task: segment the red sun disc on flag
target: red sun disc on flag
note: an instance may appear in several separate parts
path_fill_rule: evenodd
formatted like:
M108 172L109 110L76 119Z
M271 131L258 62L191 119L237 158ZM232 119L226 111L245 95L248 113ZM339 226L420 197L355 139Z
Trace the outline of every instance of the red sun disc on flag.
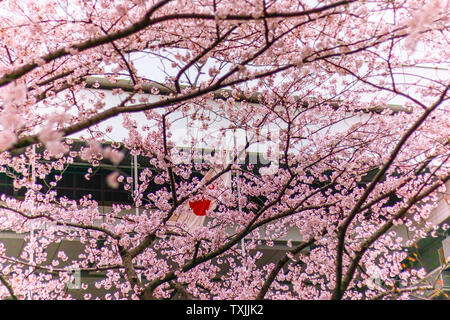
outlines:
M205 216L207 211L210 209L211 204L211 200L205 199L201 199L203 200L191 201L189 202L189 206L193 211L195 215L200 216Z

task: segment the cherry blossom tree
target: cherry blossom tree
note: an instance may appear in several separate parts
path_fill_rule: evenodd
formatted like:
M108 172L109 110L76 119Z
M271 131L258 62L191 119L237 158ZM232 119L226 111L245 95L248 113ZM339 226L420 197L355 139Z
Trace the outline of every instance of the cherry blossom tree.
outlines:
M74 270L103 274L96 286L109 292L100 299L378 299L408 298L410 294L434 286L424 281L424 269L406 269L401 263L407 256L407 247L437 229L426 222L449 178L449 73L436 77L411 72L416 65L442 65L448 62L449 2L445 0L337 0L315 1L293 0L128 0L7 0L0 2L0 169L13 179L14 188L23 191L23 197L1 194L0 230L22 234L26 241L21 256L8 256L5 245L0 245L0 297L18 299L71 299L67 286ZM113 203L105 213L94 196L73 200L59 194L56 187L75 158L87 162L86 180L107 160L113 168L106 181L110 187L130 190L133 204ZM176 148L178 136L174 126L180 118L187 123L197 123L204 132L214 129L215 135L204 143L216 152L200 156ZM263 264L261 248L286 237L294 229L302 241L287 240L287 249L278 260ZM47 265L47 247L64 239L80 242L85 250L72 261L63 250ZM139 169L138 179L114 169L122 160L125 148L144 159L146 166ZM247 162L252 145L271 142L264 155L272 165ZM229 132L245 132L245 138L231 148L220 143ZM109 133L118 128L105 125L117 118L126 137L115 142ZM138 57L147 59L155 72L143 73ZM109 86L117 104L108 103L104 87ZM406 227L410 237L404 240L395 230ZM81 278L85 299L94 298ZM81 149L74 148L74 136L84 141Z

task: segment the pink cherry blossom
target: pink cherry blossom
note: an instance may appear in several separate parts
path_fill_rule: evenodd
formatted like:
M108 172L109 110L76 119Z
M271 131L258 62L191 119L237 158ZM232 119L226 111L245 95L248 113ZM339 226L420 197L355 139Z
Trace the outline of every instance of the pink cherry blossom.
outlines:
M104 149L103 154L105 158L109 158L113 164L117 165L118 164L121 162L124 156L124 154L118 150L112 149L108 147Z
M107 176L106 181L109 186L114 189L117 189L119 186L118 178L119 174L119 172L115 171Z
M0 132L0 151L3 151L8 149L14 145L15 142L16 144L17 138L16 136L12 131L8 130L4 130Z

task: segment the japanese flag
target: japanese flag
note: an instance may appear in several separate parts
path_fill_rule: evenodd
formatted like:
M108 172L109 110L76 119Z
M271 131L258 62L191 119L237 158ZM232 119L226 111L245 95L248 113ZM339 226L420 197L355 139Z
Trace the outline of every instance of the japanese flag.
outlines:
M214 210L217 204L217 200L220 200L220 194L231 187L231 173L228 171L220 176L220 177L206 187L212 191L219 191L214 193L219 195L217 198L211 197L205 194L199 194L191 198L178 208L168 222L169 224L174 225L176 224L188 232L192 232L198 227L203 225L208 212ZM227 161L223 161L223 168L218 167L214 168L211 168L203 178L201 182L202 184L206 184L216 175L227 166Z

